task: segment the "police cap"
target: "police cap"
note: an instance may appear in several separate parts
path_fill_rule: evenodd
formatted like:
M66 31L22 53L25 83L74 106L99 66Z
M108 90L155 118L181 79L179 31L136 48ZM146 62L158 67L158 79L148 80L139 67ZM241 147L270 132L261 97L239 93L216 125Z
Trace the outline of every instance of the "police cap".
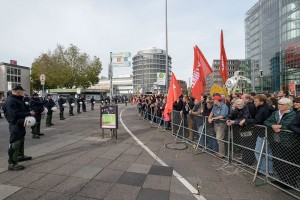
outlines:
M20 90L25 91L22 87L21 85L17 85L13 88L11 89L14 90Z

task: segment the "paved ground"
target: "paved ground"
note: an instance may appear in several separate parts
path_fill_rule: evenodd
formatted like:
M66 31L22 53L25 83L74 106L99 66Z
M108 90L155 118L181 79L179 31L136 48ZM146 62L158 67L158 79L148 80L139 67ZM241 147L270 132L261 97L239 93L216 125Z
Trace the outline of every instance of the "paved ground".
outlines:
M40 140L31 139L30 129L27 132L25 153L34 157L32 161L24 162L25 170L19 172L7 171L7 145L8 137L7 124L4 119L0 119L0 199L70 199L141 200L153 199L158 200L183 200L205 199L209 200L228 199L257 199L288 200L293 198L278 190L268 185L253 187L250 183L252 179L250 175L207 154L194 154L192 148L182 151L167 150L164 145L174 141L174 137L165 132L158 132L156 128L151 128L149 123L139 120L133 107L122 112L122 121L134 135L161 160L155 159L141 146L133 139L120 123L118 134L118 140L110 139L107 131L105 139L100 138L99 119L99 109L71 117L67 116L67 120L59 121L57 112L54 119L55 126L49 128L42 125L42 132L46 133ZM200 185L200 196L194 195L179 180L183 182L187 181L185 185L192 186L195 192L196 184ZM121 105L119 109L120 111L125 107ZM164 162L165 166L160 165Z

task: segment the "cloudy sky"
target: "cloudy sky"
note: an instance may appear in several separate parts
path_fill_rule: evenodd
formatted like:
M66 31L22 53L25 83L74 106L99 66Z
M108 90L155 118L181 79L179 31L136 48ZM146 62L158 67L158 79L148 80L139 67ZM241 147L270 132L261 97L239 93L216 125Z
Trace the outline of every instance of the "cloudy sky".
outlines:
M0 28L0 62L8 62L12 59L17 60L19 65L30 66L34 59L43 53L54 49L58 43L67 46L72 43L90 55L100 57L103 64L103 70L100 76L107 76L107 67L109 60L109 52L130 51L134 56L140 50L149 47L155 47L165 49L165 0L35 0L0 0ZM178 79L183 79L187 81L191 77L193 61L193 46L197 43L211 65L213 59L219 59L219 46L220 30L224 29L225 48L229 59L244 58L244 21L245 13L259 0L168 0L168 17L169 53L173 61L173 69ZM133 68L114 68L114 75L131 74Z

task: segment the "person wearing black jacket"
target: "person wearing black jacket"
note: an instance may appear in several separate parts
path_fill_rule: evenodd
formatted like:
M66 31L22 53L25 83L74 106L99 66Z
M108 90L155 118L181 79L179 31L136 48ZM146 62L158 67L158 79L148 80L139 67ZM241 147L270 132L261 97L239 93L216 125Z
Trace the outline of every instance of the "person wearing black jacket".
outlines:
M299 136L300 136L300 97L296 98L295 97L294 103L294 107L296 111L296 116L289 126L288 128L295 134Z
M82 104L82 100L80 96L78 96L77 101L77 114L78 114L82 113L80 112L80 108Z
M254 97L254 103L256 107L256 112L253 118L251 119L247 119L243 120L239 123L241 126L246 125L263 125L265 120L269 117L272 113L267 103L267 97L263 94L259 94L255 96ZM252 132L252 138L256 137L257 135L255 146L255 152L254 154L257 161L259 160L259 153L257 152L261 152L261 150L265 135L265 130L264 128L256 127ZM264 155L262 155L260 164L259 165L259 172L262 173L266 173L266 159ZM273 163L271 158L269 158L268 161L268 171L269 173L273 173ZM271 149L269 145L268 146L268 152L271 153ZM252 150L254 145L254 140L250 143L253 145L251 148Z
M46 127L48 127L55 124L52 123L52 116L53 112L52 108L55 106L55 102L52 100L52 96L49 94L47 94L46 99L47 97L46 102L46 108L48 109L46 121Z
M74 116L73 111L74 104L75 102L73 97L71 96L69 99L69 116Z
M83 112L87 112L86 109L86 100L84 96L81 97L82 103L82 110Z
M92 98L90 100L91 106L91 110L94 110L94 106L95 102L94 96L92 96Z
M41 138L38 136L44 135L44 134L40 132L40 130L41 114L44 110L44 104L43 102L39 97L37 93L33 93L32 97L29 103L29 107L30 111L34 111L35 112L35 116L34 116L36 120L36 123L31 127L32 131L32 138L37 139Z
M20 86L15 86L12 90L12 94L8 96L8 97L3 106L4 114L9 124L10 139L9 140L8 157L9 157L8 161L9 165L8 166L8 170L22 170L25 168L23 165L19 165L18 162L24 161L33 159L32 157L24 155L24 143L26 132L24 125L25 117L30 116L34 116L36 112L32 111L29 112L26 108L23 99L23 93L24 89Z
M248 108L250 116L249 117L249 118L253 118L255 116L256 110L254 103L252 101L251 95L247 94L244 94L242 100L243 98L243 100L245 104Z
M65 119L64 116L64 107L66 102L62 95L60 95L59 98L58 103L60 111L59 115L60 113L60 120L64 120Z

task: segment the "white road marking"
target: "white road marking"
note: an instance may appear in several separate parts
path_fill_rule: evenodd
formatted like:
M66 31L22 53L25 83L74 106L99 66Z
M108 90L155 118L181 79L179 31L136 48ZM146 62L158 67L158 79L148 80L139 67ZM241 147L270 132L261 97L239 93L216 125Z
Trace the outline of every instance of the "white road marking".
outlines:
M121 123L125 129L137 143L145 149L155 160L163 166L169 167L168 166L168 165L155 154L144 144L130 131L124 123L122 119L122 115L124 110L126 110L126 108L122 110L120 114L120 121ZM196 199L201 200L206 200L202 195L198 195L198 190L193 187L189 182L178 173L174 170L173 169L173 174L188 190L193 194Z

